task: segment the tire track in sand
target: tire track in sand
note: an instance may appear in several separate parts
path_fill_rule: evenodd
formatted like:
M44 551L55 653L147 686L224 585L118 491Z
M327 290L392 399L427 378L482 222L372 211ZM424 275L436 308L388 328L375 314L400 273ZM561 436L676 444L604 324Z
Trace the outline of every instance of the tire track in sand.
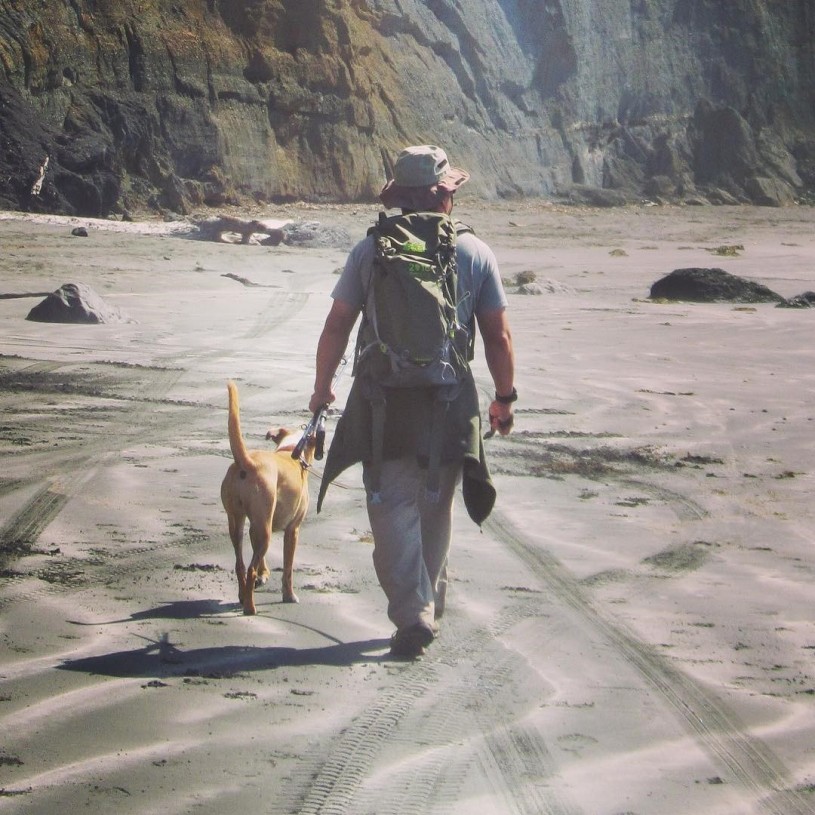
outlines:
M606 617L594 607L579 584L553 556L525 536L496 510L485 523L485 528L519 557L561 603L570 608L611 643L615 648L673 708L702 749L717 763L726 767L740 786L755 797L760 808L769 815L810 815L810 804L796 790L790 789L787 770L775 754L761 741L746 734L742 722L721 700L672 665L650 646L638 639L621 624Z
M63 442L60 448L37 449L19 453L30 463L29 470L40 474L37 480L8 479L0 484L0 494L6 495L39 482L43 486L0 527L0 567L6 568L16 558L31 552L41 534L58 515L100 460L121 449L123 440L149 437L153 442L175 437L178 429L189 424L191 418L211 409L207 406L178 405L166 401L167 395L187 370L176 365L177 360L190 361L185 351L176 350L163 366L128 366L101 362L85 364L50 360L7 359L5 368L0 367L0 381L12 383L20 379L23 390L33 389L35 394L51 394L47 379L44 383L39 377L55 376L53 392L63 397L66 392L62 377L77 377L77 366L82 370L82 378L67 391L85 399L117 400L121 408L108 412L103 432L83 433L76 441ZM293 320L308 301L308 293L284 292L270 297L248 331L246 337L255 340ZM87 380L88 372L99 371L101 386L95 387ZM207 356L210 361L228 355L220 347ZM172 408L168 411L157 409L164 406Z
M179 425L181 420L173 414L163 414L153 409L156 401L161 401L184 372L180 369L154 368L122 368L104 363L93 363L84 367L84 376L88 377L87 370L100 372L100 377L115 375L118 389L127 389L129 372L134 381L130 383L138 392L138 398L103 388L95 390L85 383L77 393L86 399L121 399L122 409L111 412L102 432L85 437L60 452L36 451L22 454L39 465L31 468L40 473L41 488L16 511L0 530L0 562L5 563L32 550L41 532L55 519L71 497L78 492L100 460L121 448L122 439ZM13 381L15 375L29 378L68 369L64 377L77 377L72 363L35 362L17 371L5 374L2 378ZM6 493L12 492L13 485L26 486L37 482L14 480L6 483ZM63 394L61 382L55 392ZM38 392L49 393L47 386ZM45 456L46 462L38 462Z
M329 744L322 744L311 758L302 765L296 789L308 788L305 800L290 802L290 809L301 815L356 815L375 811L379 815L448 815L467 796L474 778L501 804L508 815L582 815L582 810L551 787L551 783L558 766L539 734L525 727L513 709L523 695L526 665L523 656L499 643L500 635L521 621L539 616L539 607L533 598L518 596L488 628L463 616L448 622L443 651L404 666L394 682L379 691L373 703L366 708ZM496 707L507 715L496 717Z
M40 534L59 513L68 500L67 495L46 485L0 530L0 567L17 554L24 554L30 551Z

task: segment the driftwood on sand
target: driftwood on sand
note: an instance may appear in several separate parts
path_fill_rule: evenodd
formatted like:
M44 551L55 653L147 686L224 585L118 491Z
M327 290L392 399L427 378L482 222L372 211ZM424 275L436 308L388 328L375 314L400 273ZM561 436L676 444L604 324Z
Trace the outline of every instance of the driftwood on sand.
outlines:
M255 234L266 235L260 242L266 245L276 246L283 242L285 233L278 222L271 223L258 220L245 219L226 215L220 215L197 223L201 239L219 242L234 242L226 238L227 235L239 235L241 243L248 244Z
M304 248L331 247L350 249L355 242L351 235L342 227L325 225L317 221L289 222L290 221L245 219L234 216L220 215L197 223L198 231L193 237L219 242L248 244L254 242L267 246L276 246L283 244Z

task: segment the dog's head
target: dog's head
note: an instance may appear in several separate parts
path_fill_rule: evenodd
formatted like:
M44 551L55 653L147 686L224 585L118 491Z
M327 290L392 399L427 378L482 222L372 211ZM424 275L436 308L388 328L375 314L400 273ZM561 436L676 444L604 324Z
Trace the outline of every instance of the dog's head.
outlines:
M294 430L283 427L268 429L265 439L273 441L276 445L276 452L282 452L293 451L302 437L303 433L302 429ZM309 464L313 460L316 444L316 439L313 434L308 440L303 453L304 458Z
M266 439L274 442L280 450L281 446L288 438L291 442L292 449L296 444L299 438L298 434L288 428L282 427L270 428L266 434Z

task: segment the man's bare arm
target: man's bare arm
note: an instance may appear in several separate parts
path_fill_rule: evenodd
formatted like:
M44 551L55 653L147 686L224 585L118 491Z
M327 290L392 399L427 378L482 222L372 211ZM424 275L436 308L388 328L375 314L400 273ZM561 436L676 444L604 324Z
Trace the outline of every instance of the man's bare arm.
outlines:
M309 411L315 411L323 405L332 403L336 397L332 385L332 380L346 349L351 331L359 314L359 309L341 300L334 300L326 320L317 346L314 391L309 404Z
M514 351L510 329L505 309L502 308L476 314L479 330L483 339L486 362L494 383L496 396L511 397L514 392ZM489 417L491 429L496 430L503 435L508 434L512 427L513 407L511 402L493 400L489 408Z

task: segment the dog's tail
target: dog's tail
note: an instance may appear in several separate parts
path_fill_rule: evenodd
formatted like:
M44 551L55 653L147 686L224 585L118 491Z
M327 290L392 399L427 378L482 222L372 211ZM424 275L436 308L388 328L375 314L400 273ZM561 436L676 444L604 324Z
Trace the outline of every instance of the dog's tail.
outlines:
M232 380L227 383L229 399L228 432L231 452L236 463L243 469L252 471L256 469L255 465L249 455L242 436L240 422L238 393L237 386Z

